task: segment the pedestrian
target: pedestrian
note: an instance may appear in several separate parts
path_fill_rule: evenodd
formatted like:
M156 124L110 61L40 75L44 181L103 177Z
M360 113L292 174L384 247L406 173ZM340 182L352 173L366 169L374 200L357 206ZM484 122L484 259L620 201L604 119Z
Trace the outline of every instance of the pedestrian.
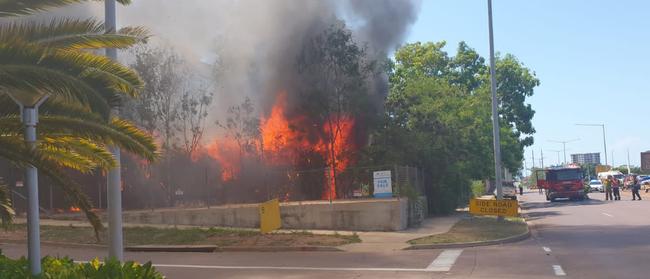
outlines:
M605 189L605 194L606 200L613 200L612 193L612 182L611 177L613 176L608 176L603 182Z
M640 193L639 195L640 186L638 182L638 177L635 175L634 174L632 181L632 186L631 184L633 200L636 200L637 196L639 201L640 199L641 201Z
M616 178L612 178L612 193L613 191L614 200L620 200L620 181Z
M518 187L519 189L520 195L523 195L523 186L520 182Z

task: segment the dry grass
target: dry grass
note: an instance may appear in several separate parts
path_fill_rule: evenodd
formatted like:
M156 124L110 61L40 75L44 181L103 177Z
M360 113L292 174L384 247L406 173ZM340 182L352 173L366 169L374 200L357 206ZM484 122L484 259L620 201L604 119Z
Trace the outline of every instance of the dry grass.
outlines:
M335 246L351 243L360 242L358 235L320 235L302 231L287 233L260 234L258 231L223 228L212 228L208 229L194 228L188 229L141 227L125 227L124 232L125 245L206 245L229 246ZM88 227L56 226L41 226L41 240L66 243L89 244L97 244L92 228ZM26 225L15 225L13 230L0 232L0 239L24 239L26 235ZM105 231L101 235L101 240L98 244L106 244L107 235Z
M471 217L466 219L461 220L451 228L449 232L441 234L433 235L408 241L409 244L437 244L460 243L495 240L522 234L528 230L527 225L522 218L507 218L500 223L495 217Z

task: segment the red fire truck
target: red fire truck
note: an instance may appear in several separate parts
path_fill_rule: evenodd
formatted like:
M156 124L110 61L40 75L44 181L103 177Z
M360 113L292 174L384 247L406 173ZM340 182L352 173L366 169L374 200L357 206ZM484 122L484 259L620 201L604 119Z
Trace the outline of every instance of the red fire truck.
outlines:
M583 179L583 171L579 166L573 165L568 166L548 168L537 171L537 186L545 189L546 195L546 199L552 202L559 198L567 198L571 200L584 200L587 196Z

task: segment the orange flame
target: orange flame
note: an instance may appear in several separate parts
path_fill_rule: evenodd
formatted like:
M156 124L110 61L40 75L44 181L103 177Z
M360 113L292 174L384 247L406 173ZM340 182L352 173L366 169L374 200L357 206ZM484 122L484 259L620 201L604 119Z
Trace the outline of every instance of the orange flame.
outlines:
M74 212L79 212L82 210L78 207L71 206L69 209L69 211Z
M286 114L287 106L287 92L281 92L277 97L270 114L266 117L261 117L259 124L261 135L261 147L263 162L268 165L280 166L293 164L298 160L302 151L314 151L320 154L327 163L328 167L324 174L326 180L327 188L323 195L322 199L336 199L336 191L335 174L339 174L347 168L351 162L350 150L355 148L352 137L355 121L350 115L335 115L330 118L316 135L307 136L308 131L315 131L305 116L300 115L287 118ZM231 180L238 176L240 171L242 156L248 156L240 150L239 146L235 140L227 137L223 137L214 141L203 150L198 151L197 154L206 152L211 157L218 161L222 167L221 178L225 181ZM289 199L287 194L284 199ZM306 129L295 129L301 127Z
M206 148L208 155L210 156L219 162L222 168L221 177L223 181L229 181L236 177L239 174L241 162L239 146L235 141L229 138L225 138L218 139L208 146Z

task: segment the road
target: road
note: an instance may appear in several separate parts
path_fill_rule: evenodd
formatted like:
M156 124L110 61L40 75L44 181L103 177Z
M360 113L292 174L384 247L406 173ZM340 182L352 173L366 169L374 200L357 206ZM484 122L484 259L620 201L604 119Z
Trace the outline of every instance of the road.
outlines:
M648 242L645 237L650 234L650 216L642 214L650 211L650 204L646 201L630 201L630 196L625 194L622 201L602 201L603 194L594 193L591 200L580 202L548 202L535 192L527 192L522 199L522 206L534 226L532 238L516 243L501 245L459 249L357 253L347 252L203 253L125 253L126 258L142 262L150 260L169 278L394 278L630 278L650 278L644 264L650 260ZM67 255L79 260L89 260L106 252L102 249L43 246L44 253L54 255ZM0 248L9 256L16 257L25 254L25 244L1 244Z

